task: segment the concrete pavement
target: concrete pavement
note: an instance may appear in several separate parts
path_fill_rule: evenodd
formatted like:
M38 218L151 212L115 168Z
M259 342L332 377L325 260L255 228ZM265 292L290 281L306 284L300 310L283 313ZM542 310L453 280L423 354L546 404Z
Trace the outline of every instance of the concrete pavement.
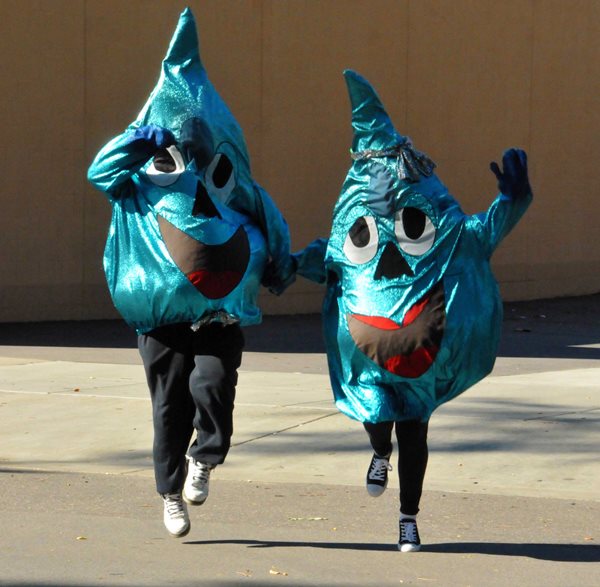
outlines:
M430 428L430 458L419 524L424 546L420 554L397 553L397 479L393 473L387 493L378 499L368 497L362 483L370 455L362 427L333 409L318 316L269 317L262 326L247 330L247 350L240 374L232 451L226 463L214 471L209 502L191 511L192 531L184 540L173 540L163 530L161 503L154 492L150 450L152 437L149 401L133 334L120 322L0 325L0 491L0 585L325 585L600 585L600 467L599 462L600 296L507 304L501 353L490 377L434 413Z

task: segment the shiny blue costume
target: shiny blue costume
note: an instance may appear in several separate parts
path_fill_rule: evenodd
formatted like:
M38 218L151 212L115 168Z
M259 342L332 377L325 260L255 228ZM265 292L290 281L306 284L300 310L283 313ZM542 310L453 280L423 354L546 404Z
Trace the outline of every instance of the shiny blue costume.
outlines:
M290 243L288 227L268 194L252 180L247 150L241 128L209 80L200 59L195 20L188 8L182 14L165 58L158 83L138 117L123 134L110 141L99 153L89 169L88 177L94 186L106 193L112 205L112 219L104 255L104 267L113 302L125 320L141 334L163 325L188 322L200 325L212 322L251 324L260 323L261 313L255 302L266 267L271 291L279 293L294 280L294 264L289 252Z
M328 283L323 309L324 329L331 381L337 407L351 418L368 423L415 420L427 421L434 410L483 378L493 369L501 328L502 306L497 284L490 268L490 257L498 245L519 220L533 199L527 177L526 154L513 148L504 154L502 171L492 163L501 192L486 213L467 216L434 173L435 164L395 130L378 96L367 81L352 71L345 72L351 102L353 131L352 163L333 213L333 225L329 241L316 241L298 256L298 272L310 279Z

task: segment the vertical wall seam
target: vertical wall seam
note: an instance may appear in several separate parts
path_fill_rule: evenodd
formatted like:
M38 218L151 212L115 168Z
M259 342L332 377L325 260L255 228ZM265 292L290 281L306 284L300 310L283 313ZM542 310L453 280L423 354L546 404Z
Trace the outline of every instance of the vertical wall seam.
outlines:
M533 97L535 62L535 49L536 39L535 30L536 8L536 0L532 0L531 9L530 44L531 42L530 55L530 64L529 87L529 108L528 141L528 149L531 149L532 145L533 131Z
M83 169L86 170L86 158L88 151L88 102L87 98L88 80L88 37L87 24L88 12L87 0L82 0L83 7L82 14L83 18L82 29L83 76L82 83L82 131L83 135L82 148ZM81 245L80 249L81 253L80 261L81 265L80 273L81 277L80 292L80 307L79 314L81 319L85 318L86 258L86 252L87 250L86 243L87 209L88 205L86 196L87 190L86 179L82 178L82 210Z
M265 99L264 95L265 91L264 85L265 75L264 71L265 63L265 58L264 54L265 50L264 41L264 0L260 0L259 9L259 90L260 94L259 105L258 142L258 151L259 163L258 170L262 181L265 182L265 167L264 141Z
M531 7L530 43L530 63L529 86L529 95L528 99L529 105L528 122L527 151L531 152L533 145L533 125L534 103L534 82L535 60L536 38L535 30L536 16L536 0L532 0ZM531 238L530 231L526 231L526 238L527 250L526 259L527 273L526 278L532 280L532 268L531 263L532 253Z
M404 82L405 102L404 111L404 126L401 132L405 134L409 132L409 118L410 96L409 77L410 61L410 46L411 42L410 33L410 22L411 2L410 0L406 0L406 33L405 37L406 41L405 57L406 61L405 63Z

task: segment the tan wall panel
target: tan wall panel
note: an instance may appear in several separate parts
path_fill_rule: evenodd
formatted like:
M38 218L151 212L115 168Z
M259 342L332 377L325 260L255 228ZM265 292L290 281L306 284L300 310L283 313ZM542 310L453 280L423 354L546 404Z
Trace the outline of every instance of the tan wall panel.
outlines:
M449 173L459 173L465 208L478 208L481 196L478 188L489 187L489 182L473 186L473 179L487 178L487 163L500 154L505 147L515 144L527 147L529 136L529 120L532 11L530 2L522 0L506 0L502 2L482 2L478 0L427 0L410 3L409 74L407 84L409 103L407 130L424 149L429 149L442 166L450 166ZM483 166L485 174L477 170Z
M3 181L0 190L0 249L3 253L0 268L0 320L13 320L81 317L81 295L82 255L80 245L83 231L81 194L84 188L84 178L80 175L83 164L83 86L84 58L81 50L83 39L83 4L57 0L52 2L1 3L2 33L0 37L2 111L0 115L3 139L2 172Z
M203 60L211 78L245 130L255 178L271 193L289 221L295 250L329 231L332 210L350 162L350 110L342 70L353 68L373 82L397 127L437 161L439 174L469 214L485 209L496 194L495 180L487 165L511 144L528 149L536 200L525 218L494 255L494 267L507 300L600 291L600 239L596 238L598 221L600 114L597 104L600 87L600 3L594 0L505 0L375 0L189 0L21 0L16 11L12 1L0 0L4 30L0 39L3 106L0 117L6 144L3 154L3 184L0 190L0 245L4 253L0 270L0 321L115 317L106 289L101 262L110 209L104 197L87 185L85 174L92 157L102 145L134 119L152 89L180 11L189 3L199 23ZM265 312L317 311L323 290L301 279L283 297L263 296Z
M531 131L532 139L532 161L537 197L529 225L528 254L525 260L530 267L531 280L536 284L533 294L548 296L587 293L600 290L600 241L598 228L600 221L600 175L598 171L598 158L600 154L600 2L585 0L566 3L555 0L546 0L535 5Z

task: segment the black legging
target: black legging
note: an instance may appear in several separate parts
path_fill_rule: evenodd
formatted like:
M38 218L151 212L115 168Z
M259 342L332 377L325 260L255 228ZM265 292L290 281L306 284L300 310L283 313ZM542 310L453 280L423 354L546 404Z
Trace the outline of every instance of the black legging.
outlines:
M396 437L398 444L398 473L400 485L400 511L407 515L416 515L419 510L419 505L428 458L427 434L428 430L428 422L412 421L384 422L376 424L363 423L368 434L372 448L380 456L385 456L392 452L391 434L395 424Z

